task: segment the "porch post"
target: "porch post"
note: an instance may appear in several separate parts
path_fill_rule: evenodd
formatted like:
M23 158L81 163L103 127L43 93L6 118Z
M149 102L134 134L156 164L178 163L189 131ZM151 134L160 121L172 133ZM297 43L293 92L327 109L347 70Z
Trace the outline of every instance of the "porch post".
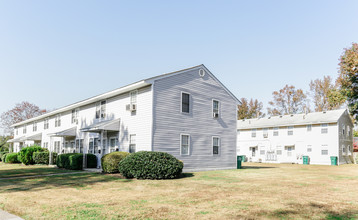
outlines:
M48 149L49 151L49 165L52 165L53 163L53 155L52 157L53 154L52 153L53 139L54 138L50 137L50 145Z

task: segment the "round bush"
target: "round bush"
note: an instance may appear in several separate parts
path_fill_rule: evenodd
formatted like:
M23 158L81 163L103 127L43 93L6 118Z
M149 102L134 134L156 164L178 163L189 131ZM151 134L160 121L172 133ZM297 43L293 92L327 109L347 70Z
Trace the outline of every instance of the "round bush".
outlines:
M117 173L119 172L118 168L119 166L119 162L127 156L130 154L127 152L113 152L103 156L101 159L101 165L104 173Z
M46 149L39 147L41 146L34 145L32 146L22 148L20 152L19 153L19 158L20 162L21 162L26 165L32 164L36 164L35 163L33 159L33 153L36 152L42 152L46 150Z
M62 154L58 155L56 159L56 163L57 167L62 168L74 170L81 170L83 167L83 154L81 153L70 153L66 154ZM97 166L97 158L95 155L91 154L86 154L87 158L87 167L90 168L96 168Z
M179 160L173 156L167 153L161 152L140 151L140 152L130 154L119 163L119 172L124 176L128 178L147 179L171 179L179 177L182 172L183 167L183 163Z
M20 161L18 161L18 153L10 153L6 155L6 157L5 162L8 163L20 163Z
M34 152L33 155L33 159L35 164L47 164L48 166L49 162L49 159L50 155L48 154L50 154L48 150L47 151L41 152ZM57 153L54 153L53 151L52 155L52 159L53 157L52 162L53 160L55 164L56 162Z

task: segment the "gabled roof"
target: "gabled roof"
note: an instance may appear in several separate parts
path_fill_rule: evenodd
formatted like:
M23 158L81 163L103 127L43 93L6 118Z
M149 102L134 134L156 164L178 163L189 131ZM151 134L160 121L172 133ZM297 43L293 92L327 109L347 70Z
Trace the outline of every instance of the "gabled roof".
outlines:
M220 84L227 93L238 103L240 102L221 82L202 64L196 66L181 70L173 72L163 74L136 82L119 88L99 95L74 103L55 110L33 118L14 124L11 127L19 126L49 117L53 116L57 114L61 113L89 104L121 94L137 89L153 84L154 81L157 80L172 76L177 74L181 74L194 69L198 69L203 68L216 82Z
M262 128L277 127L286 126L303 125L314 124L331 123L338 122L339 118L343 115L346 110L344 109L338 109L340 110L335 110L320 112L316 112L304 114L296 114L280 116L269 117L263 118L259 118L240 120L237 121L237 129L247 129Z

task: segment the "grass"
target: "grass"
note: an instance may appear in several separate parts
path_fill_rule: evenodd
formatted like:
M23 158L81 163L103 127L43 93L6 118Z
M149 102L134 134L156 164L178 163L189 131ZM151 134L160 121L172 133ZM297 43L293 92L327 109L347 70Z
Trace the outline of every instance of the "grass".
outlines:
M91 173L84 173L69 175L60 175L28 179L18 179L0 180L0 207L9 212L20 216L26 219L358 219L358 165L327 166L280 164L262 164L244 163L244 169L238 170L212 171L192 173L186 173L182 178L173 180L130 180L121 178L117 175L106 175ZM7 169L4 164L0 164L0 172Z
M20 177L38 175L44 175L60 173L77 172L79 172L78 171L53 168L46 165L36 165L28 166L21 164L6 164L1 162L0 165L0 178L9 178Z

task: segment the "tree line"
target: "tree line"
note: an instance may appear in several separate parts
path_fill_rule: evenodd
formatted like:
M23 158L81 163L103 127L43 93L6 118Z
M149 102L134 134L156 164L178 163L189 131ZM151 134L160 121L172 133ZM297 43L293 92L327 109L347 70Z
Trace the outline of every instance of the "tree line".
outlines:
M357 122L358 116L358 43L352 43L351 47L345 48L339 59L339 66L338 77L334 80L329 76L325 76L320 79L311 80L309 84L309 91L305 92L301 89L296 89L296 87L292 85L286 85L281 89L272 93L272 100L268 102L267 114L271 116L295 114L314 111L318 112L323 111L339 109L346 105L348 106L350 113ZM252 99L240 98L241 103L238 107L238 119L246 119L263 117L266 115L263 111L263 103L256 99ZM310 101L312 101L313 109L310 108Z

